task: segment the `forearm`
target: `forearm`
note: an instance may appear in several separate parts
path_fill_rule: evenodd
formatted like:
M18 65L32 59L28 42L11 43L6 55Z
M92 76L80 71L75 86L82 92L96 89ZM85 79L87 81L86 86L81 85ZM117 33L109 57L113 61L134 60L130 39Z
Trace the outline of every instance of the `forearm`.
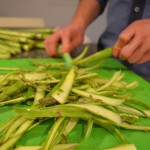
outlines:
M95 18L99 15L100 11L100 6L98 2L96 1L98 0L80 0L80 2L74 16L72 22L70 22L76 25L76 26L80 28L84 31L85 31L88 26L91 22L95 20Z

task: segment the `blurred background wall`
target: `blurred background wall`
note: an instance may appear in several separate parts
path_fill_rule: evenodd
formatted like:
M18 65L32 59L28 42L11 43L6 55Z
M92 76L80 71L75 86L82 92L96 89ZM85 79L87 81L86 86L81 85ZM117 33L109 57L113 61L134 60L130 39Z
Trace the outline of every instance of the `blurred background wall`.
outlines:
M0 0L0 17L40 17L44 19L47 27L57 27L66 25L71 19L73 15L78 4L78 0ZM101 17L100 17L90 25L86 32L86 34L92 41L92 42L96 43L100 34L102 33L105 28L106 24L106 20L105 15L106 17L106 10Z

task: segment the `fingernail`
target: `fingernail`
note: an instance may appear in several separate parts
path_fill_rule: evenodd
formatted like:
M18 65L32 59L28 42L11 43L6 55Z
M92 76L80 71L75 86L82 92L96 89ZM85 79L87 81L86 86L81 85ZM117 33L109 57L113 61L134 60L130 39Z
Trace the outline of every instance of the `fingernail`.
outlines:
M119 54L119 51L115 50L114 49L113 54L116 58Z
M125 60L127 59L121 55L120 54L119 58L124 61Z

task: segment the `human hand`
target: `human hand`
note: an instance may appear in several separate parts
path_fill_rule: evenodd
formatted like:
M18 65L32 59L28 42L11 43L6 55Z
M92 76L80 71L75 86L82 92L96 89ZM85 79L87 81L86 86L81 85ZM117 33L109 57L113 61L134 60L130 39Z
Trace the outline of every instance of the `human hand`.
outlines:
M58 29L55 33L47 38L44 43L45 45L46 51L49 56L53 56L56 57L58 56L57 47L59 42L61 42L62 47L61 50L62 53L66 52L70 52L74 49L81 44L82 44L84 36L84 31L76 26L75 24L69 24L69 25L63 28Z
M126 60L131 63L136 63L140 64L145 62L150 61L150 19L146 19L142 20L136 21L127 27L119 36L119 37L114 46L113 54L115 57L119 57L124 60Z

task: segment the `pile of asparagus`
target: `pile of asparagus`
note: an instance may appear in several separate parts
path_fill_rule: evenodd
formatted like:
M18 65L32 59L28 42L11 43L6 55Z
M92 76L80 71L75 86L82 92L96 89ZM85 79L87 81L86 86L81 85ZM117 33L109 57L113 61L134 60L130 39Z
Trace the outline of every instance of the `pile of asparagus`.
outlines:
M43 42L50 34L54 33L56 29L55 28L51 28L33 29L5 29L1 28L0 31L0 59L12 58L10 57L15 56L18 54L20 54L24 52L29 52L30 50L37 49L44 49L44 45Z
M143 118L148 119L150 116L150 105L142 101L135 99L132 94L132 89L134 89L138 86L138 82L134 81L131 83L124 81L124 73L120 71L114 73L111 78L106 78L102 77L97 73L96 69L100 69L101 64L102 62L95 64L93 62L110 54L111 49L108 49L105 53L99 52L93 55L84 58L86 48L79 56L73 59L73 66L70 68L64 68L64 62L52 63L32 62L31 65L37 66L35 70L30 70L23 68L1 68L1 70L10 70L9 73L0 75L0 106L12 105L16 114L10 119L0 125L0 150L6 150L10 149L19 150L25 150L29 149L36 150L71 150L76 149L89 138L94 124L95 124L107 130L114 135L118 137L120 145L113 149L128 150L126 149L135 150L137 146L129 143L121 132L121 128L125 129L145 131L150 131L150 125L145 125L138 119ZM46 140L38 145L31 146L21 145L18 146L17 143L25 134L29 132L40 124L48 120L54 124L49 129L49 131L46 136ZM68 135L76 126L81 119L87 122L87 128L84 139L79 143L68 143ZM14 106L15 104L26 105L25 107ZM140 121L140 125L136 123ZM114 148L107 148L110 150ZM94 64L90 66L89 64Z

